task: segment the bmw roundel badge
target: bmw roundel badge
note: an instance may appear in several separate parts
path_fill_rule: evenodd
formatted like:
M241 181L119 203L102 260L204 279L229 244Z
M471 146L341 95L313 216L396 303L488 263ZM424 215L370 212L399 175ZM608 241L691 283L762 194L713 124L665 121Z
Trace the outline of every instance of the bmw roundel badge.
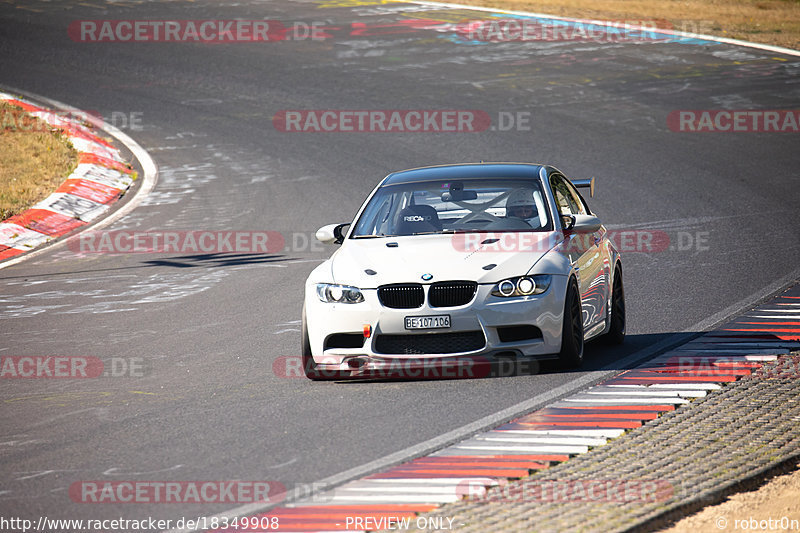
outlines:
M421 277L422 280L427 281L431 280L433 277L433 275L429 273L425 273L427 274L423 274Z

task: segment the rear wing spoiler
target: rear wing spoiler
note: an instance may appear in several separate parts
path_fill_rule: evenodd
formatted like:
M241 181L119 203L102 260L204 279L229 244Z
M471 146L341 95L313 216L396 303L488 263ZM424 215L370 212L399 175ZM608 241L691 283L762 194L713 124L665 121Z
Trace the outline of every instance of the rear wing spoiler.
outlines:
M594 197L595 183L595 177L585 179L574 179L570 180L576 188L588 188L590 191L590 197Z

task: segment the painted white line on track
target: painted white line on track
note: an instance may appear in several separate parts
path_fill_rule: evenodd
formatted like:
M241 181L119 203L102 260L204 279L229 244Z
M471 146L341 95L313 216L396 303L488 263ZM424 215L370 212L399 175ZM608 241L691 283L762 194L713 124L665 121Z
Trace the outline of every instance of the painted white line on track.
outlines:
M588 446L570 445L555 445L525 446L517 445L513 446L470 444L452 446L452 448L458 450L472 450L491 451L495 453L499 452L512 451L539 454L583 454L588 452Z
M420 490L420 486L423 490L438 491L445 489L449 490L458 485L460 482L437 483L428 478L406 478L405 481L413 481L413 483L396 483L398 479L381 478L383 479L371 479L360 481L353 481L339 487L335 490L349 490L360 489L366 487L371 487L377 490ZM393 483L384 483L389 480Z
M679 365L681 360L690 360L696 362L710 365L710 368L724 370L724 367L717 367L713 365L718 362L733 363L740 362L744 363L749 362L767 362L777 360L778 356L770 354L750 354L744 355L740 354L702 355L679 355L679 351L675 350L647 362L648 368L652 368L656 365L669 363L675 365L675 358L680 362L676 363Z
M615 390L601 389L591 388L584 393L587 394L602 396L611 396L620 397L621 395L627 397L646 397L642 399L648 399L652 397L678 397L679 395L677 391L667 390L661 390L655 391L619 389Z
M791 351L787 348L760 348L744 347L740 348L728 347L716 349L705 348L701 349L693 348L686 348L682 347L673 351L677 352L684 352L705 353L707 352L716 354L720 357L724 357L726 353L731 353L744 352L748 354L763 354L768 355L787 354Z
M689 401L678 397L650 397L646 398L621 395L614 397L603 397L578 394L564 399L565 402L584 403L588 405L598 405L602 404L617 405L669 405L686 404L690 403Z
M722 386L718 384L714 383L681 383L681 387L685 389L706 390L718 390L722 388ZM674 388L674 384L665 384L658 383L647 386L653 388L664 388L669 389Z
M354 486L344 486L336 489L336 493L340 495L344 495L345 491L352 493L359 493L364 492L388 494L394 493L399 494L411 493L418 494L445 494L450 495L454 493L454 489L458 485L436 486L428 486L427 479L423 479L424 484L416 485L402 485L370 484Z
M600 438L579 437L537 436L497 436L493 432L488 435L476 437L474 441L501 442L506 442L532 444L543 444L601 446L607 444L608 440ZM498 467L503 465L498 463Z
M479 449L457 449L448 448L448 450L436 454L437 457L467 456L474 457L479 457L489 455L502 455L508 457L531 455L530 452L507 449L503 449L501 453L497 451L490 451ZM559 453L558 455L571 455L571 453ZM549 451L548 454L552 454Z
M661 387L665 387L670 390L677 392L683 391L686 387L682 384L678 385L674 384L657 383L649 385L637 384L614 384L595 387L595 389L612 390L616 390L618 393L628 391L634 392L637 391L646 391L653 392L653 387L657 385Z
M767 285L760 290L744 298L709 317L699 322L692 327L696 331L707 331L722 324L728 319L744 310L755 306L789 285L800 277L800 268L796 268L791 272L779 279ZM731 332L734 333L747 333L745 332ZM800 55L800 51L796 54Z
M404 484L413 485L422 484L427 485L456 486L466 481L476 481L494 486L501 484L496 478L480 477L456 477L440 478L436 477L424 478L381 478L366 480L372 483L381 484L381 483L392 484ZM355 481L352 483L357 483L361 481Z
M360 495L356 494L336 495L332 496L332 502L338 505L369 503L415 504L430 504L451 503L461 500L462 496L454 491L450 494L398 494L390 495L386 494L376 495Z
M494 433L532 435L565 435L591 437L616 438L624 434L625 429L603 428L597 429L576 429L554 430L520 430L516 429L510 430L495 430Z
M602 390L598 391L592 390L588 391L589 394L608 395L615 395L624 394L627 396L639 396L646 397L662 395L685 397L702 397L706 395L705 391L699 390L677 389L673 384L665 390L661 389L657 390L631 390L627 388L637 386L619 385L611 386L616 390ZM602 414L598 414L598 417L602 417Z
M717 347L716 350L723 351L729 348L738 349L737 346L758 349L779 349L788 347L789 343L790 342L778 340L772 341L764 339L759 341L751 341L738 343L727 341L713 341L705 340L702 342L693 342L688 345L702 347L701 349ZM686 347L681 346L678 350L682 350ZM800 343L792 343L796 345L800 345Z

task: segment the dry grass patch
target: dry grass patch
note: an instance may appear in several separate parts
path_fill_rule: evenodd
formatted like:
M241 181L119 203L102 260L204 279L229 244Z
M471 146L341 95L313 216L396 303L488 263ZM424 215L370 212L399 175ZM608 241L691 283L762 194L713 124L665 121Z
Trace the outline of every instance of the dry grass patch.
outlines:
M57 131L53 131L48 125L16 107L0 102L0 221L20 213L50 195L77 166L78 154L71 146L66 137Z
M578 18L586 18L604 20L644 20L667 21L672 29L745 40L795 49L800 49L800 0L662 0L657 2L644 0L459 0L459 3L493 8L536 12Z
M775 477L755 491L739 493L729 496L723 503L705 508L692 515L686 517L660 533L693 533L709 531L723 531L727 525L728 531L742 530L759 531L778 531L785 532L796 531L800 522L800 463L793 472ZM762 529L762 524L769 526Z

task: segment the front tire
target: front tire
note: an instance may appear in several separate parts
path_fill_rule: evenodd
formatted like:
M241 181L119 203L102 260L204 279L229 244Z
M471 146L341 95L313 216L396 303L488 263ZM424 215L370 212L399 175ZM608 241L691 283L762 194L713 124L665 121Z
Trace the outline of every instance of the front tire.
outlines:
M562 326L562 340L561 349L558 355L559 360L563 367L576 368L581 366L583 362L584 336L581 302L581 300L577 284L574 279L570 279L567 290L565 301L565 305Z
M611 345L618 345L623 343L626 331L626 316L624 292L624 288L621 267L618 265L615 270L612 292L612 299L610 309L610 325L609 330L603 337L604 342Z

